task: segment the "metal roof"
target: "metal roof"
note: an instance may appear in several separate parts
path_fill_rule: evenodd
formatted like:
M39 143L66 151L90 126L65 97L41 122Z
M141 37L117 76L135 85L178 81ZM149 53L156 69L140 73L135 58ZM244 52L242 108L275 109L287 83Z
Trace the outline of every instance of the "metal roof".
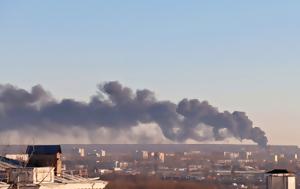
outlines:
M47 155L59 153L62 153L61 148L61 146L59 145L31 145L27 146L27 148L26 153L30 155L35 155L39 154L43 155Z
M289 170L283 169L275 169L266 173L271 174L287 174L292 172L287 171Z

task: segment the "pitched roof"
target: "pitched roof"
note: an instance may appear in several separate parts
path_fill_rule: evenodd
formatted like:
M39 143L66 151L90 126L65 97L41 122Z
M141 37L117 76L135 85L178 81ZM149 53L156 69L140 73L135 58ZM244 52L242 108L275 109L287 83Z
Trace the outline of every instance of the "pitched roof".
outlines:
M288 171L289 170L283 169L275 169L266 173L271 174L283 174L292 173Z
M61 146L59 145L31 145L27 146L27 148L26 153L30 155L35 154L33 155L39 154L43 155L47 155L59 153L63 152L61 150Z

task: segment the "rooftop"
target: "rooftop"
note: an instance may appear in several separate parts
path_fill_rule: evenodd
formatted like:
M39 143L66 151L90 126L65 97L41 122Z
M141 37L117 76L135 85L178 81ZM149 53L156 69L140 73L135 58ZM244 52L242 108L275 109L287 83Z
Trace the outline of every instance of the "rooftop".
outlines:
M266 173L271 174L286 174L293 173L288 171L289 170L283 169L275 169Z
M32 155L32 154L37 155L37 154L46 155L54 154L58 153L62 153L61 148L61 146L59 145L29 145L27 148L26 153Z

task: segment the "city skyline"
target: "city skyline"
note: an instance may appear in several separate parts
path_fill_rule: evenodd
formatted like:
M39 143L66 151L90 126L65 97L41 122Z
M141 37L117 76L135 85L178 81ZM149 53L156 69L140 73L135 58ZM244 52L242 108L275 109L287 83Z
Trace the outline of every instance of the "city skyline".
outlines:
M65 1L61 2L51 1L40 2L36 1L0 1L0 84L8 83L27 90L39 83L57 99L71 98L87 102L91 95L95 94L97 84L108 81L117 81L134 89L148 89L153 90L159 100L170 100L177 103L184 98L206 100L220 111L245 111L254 124L265 131L270 144L300 144L297 132L299 121L300 105L298 84L300 80L299 49L299 24L297 19L300 15L297 9L298 2L292 0L290 4L277 1L273 2L236 2L222 1L218 3L191 1L183 3L179 1L155 1L147 2L131 1L127 2L119 1L104 2L96 1L83 2L77 1Z

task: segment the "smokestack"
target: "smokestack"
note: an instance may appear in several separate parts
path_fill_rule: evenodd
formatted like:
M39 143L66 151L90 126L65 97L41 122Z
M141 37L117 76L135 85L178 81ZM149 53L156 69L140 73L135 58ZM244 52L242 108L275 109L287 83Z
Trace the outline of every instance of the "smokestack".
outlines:
M160 128L165 137L173 141L180 142L184 142L190 138L197 141L218 140L222 140L232 136L240 140L251 140L262 146L267 146L267 138L262 130L257 127L253 127L252 121L247 117L246 113L237 111L231 113L227 111L222 112L205 101L200 101L196 99L183 99L177 104L170 101L161 101L156 99L154 93L146 89L134 91L127 87L122 86L118 81L112 81L98 85L99 90L97 95L92 96L90 102L82 102L71 99L65 99L58 101L53 98L50 93L46 91L39 85L35 86L29 91L15 87L11 85L0 85L0 131L15 130L27 128L41 128L59 131L61 128L80 127L84 129L89 130L100 128L112 128L117 129L130 128L141 124L156 123ZM207 129L211 131L208 135Z

